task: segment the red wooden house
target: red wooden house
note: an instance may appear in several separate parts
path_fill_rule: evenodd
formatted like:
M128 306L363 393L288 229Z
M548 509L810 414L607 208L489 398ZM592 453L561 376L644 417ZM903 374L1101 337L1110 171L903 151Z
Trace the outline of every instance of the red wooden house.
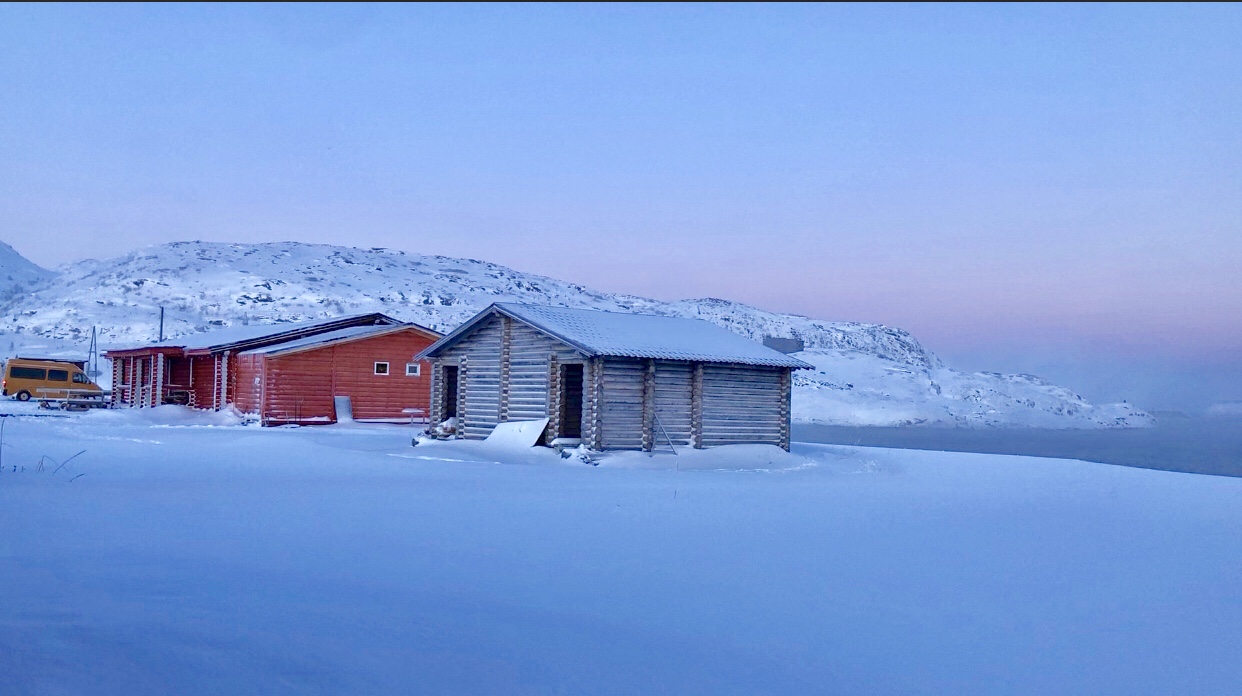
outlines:
M146 346L105 352L113 366L113 406L141 407L175 403L216 410L228 407L258 416L264 424L299 423L327 423L352 417L361 420L410 420L410 409L428 409L430 386L426 366L412 358L440 337L437 332L378 313L309 323L238 327ZM352 413L337 411L348 404Z

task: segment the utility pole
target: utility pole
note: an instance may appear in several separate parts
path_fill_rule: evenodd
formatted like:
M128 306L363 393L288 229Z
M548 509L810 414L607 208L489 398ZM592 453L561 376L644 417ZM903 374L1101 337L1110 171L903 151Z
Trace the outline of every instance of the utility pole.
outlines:
M165 308L160 305L159 335L158 341L161 342L164 340L164 320Z
M97 327L92 326L92 335L90 345L88 352L88 376L93 380L98 377L98 370L97 357L98 353L97 336Z

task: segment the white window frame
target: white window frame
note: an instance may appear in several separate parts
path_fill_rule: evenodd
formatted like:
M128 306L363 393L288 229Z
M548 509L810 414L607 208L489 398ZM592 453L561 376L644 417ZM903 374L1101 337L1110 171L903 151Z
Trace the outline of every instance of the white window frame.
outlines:
M421 377L421 363L419 362L406 363L405 374L408 377ZM413 372L411 372L411 368L413 368Z
M388 361L375 361L373 370L374 370L373 374L377 376L387 376L391 374L390 365ZM380 366L384 365L383 372L380 371Z

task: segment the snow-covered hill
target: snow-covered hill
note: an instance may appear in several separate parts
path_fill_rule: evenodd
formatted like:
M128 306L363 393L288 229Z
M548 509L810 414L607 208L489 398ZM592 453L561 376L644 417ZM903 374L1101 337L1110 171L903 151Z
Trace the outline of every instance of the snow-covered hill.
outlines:
M55 274L31 262L6 243L0 241L0 302L9 300L16 294L37 288L43 282L54 276Z
M870 352L845 350L807 350L797 356L818 367L816 371L795 372L793 412L795 421L839 425L890 426L894 425L1023 426L1055 428L1062 427L1130 427L1151 425L1154 418L1126 403L1094 405L1072 391L1028 374L964 373L939 365L927 366L890 360Z
M250 323L293 322L376 310L446 332L492 302L500 300L703 318L757 340L769 335L802 338L807 348L804 357L821 369L796 379L795 415L802 422L890 425L907 423L1081 427L1124 427L1150 424L1150 416L1127 406L1094 406L1071 392L1031 377L960 373L949 369L906 332L882 325L825 321L769 312L727 300L703 299L667 303L634 296L613 294L476 260L410 254L400 251L289 243L247 245L195 242L181 242L146 248L114 259L86 261L58 268L55 282L30 281L26 293L14 297L0 310L11 347L33 342L83 344L95 325L105 346L141 343L157 337L160 305L166 307L165 334L173 336Z

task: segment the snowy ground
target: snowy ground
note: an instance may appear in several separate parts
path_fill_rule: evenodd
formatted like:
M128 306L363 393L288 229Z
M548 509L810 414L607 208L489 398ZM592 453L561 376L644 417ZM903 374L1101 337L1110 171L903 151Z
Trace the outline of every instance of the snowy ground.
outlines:
M738 453L610 457L594 467L547 452L516 454L473 443L438 443L410 448L408 428L340 426L294 429L243 427L166 407L150 412L101 412L69 417L4 417L0 504L0 694L458 693L1231 694L1242 692L1242 481L1060 460L804 445L790 455L755 447Z

